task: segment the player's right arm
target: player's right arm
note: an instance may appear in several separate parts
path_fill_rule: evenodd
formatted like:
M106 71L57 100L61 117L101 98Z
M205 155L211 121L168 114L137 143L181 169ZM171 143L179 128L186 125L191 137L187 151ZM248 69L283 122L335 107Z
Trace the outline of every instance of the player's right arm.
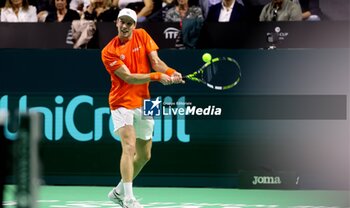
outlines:
M113 46L115 40L114 39L102 50L101 57L102 61L106 69L110 74L114 74L124 81L129 84L143 84L152 81L158 81L165 85L170 84L171 84L171 78L165 74L159 73L161 72L156 72L145 74L143 74L131 73L127 66L119 59L115 53L115 49Z
M123 64L118 69L114 71L114 75L115 74L124 81L128 83L129 84L143 84L152 81L158 81L165 85L173 84L171 79L168 75L158 72L156 72L145 74L131 73L127 66Z
M167 64L159 58L158 54L156 50L149 52L149 58L153 69L156 71L167 74L167 75L172 77L172 82L173 84L184 83L184 82L182 79L182 74L173 69L167 66Z
M171 78L167 75L160 72L154 72L145 74L131 73L129 69L120 59L115 52L115 48L114 46L116 39L114 39L102 50L101 57L102 61L106 69L110 74L114 74L124 81L129 84L143 84L152 81L158 81L165 85L171 84L172 82Z

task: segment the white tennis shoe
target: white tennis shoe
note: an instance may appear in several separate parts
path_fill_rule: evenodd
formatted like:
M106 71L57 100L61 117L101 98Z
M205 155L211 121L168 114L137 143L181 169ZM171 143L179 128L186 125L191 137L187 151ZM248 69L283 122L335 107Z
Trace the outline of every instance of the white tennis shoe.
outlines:
M113 202L120 205L121 207L125 207L123 206L124 196L121 194L117 193L117 192L114 187L108 194L108 198Z
M132 198L127 198L129 199L124 199L123 204L123 208L143 208L143 207L136 199Z

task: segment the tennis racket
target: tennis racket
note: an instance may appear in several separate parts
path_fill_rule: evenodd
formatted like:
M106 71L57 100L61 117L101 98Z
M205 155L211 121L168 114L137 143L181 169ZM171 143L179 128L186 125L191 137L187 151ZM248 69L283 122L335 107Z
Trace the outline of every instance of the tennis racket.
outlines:
M205 63L200 69L183 77L187 80L190 80L196 82L201 83L212 89L217 90L227 90L232 88L238 84L241 78L241 70L240 66L237 61L232 58L228 57L217 57L219 58L214 58L210 61Z

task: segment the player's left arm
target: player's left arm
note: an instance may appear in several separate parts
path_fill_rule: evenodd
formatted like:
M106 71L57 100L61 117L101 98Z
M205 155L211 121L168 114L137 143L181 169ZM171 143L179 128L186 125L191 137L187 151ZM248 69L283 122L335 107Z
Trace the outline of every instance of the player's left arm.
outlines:
M169 76L173 77L173 82L176 83L182 83L182 75L174 69L170 68L166 63L159 58L157 51L152 51L149 53L149 57L152 67L155 71L167 74Z

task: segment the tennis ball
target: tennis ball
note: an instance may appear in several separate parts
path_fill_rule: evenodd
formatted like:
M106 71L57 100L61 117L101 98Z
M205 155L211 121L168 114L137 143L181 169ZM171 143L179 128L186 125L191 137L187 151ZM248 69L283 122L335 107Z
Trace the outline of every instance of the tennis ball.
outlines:
M202 57L202 60L207 63L208 62L210 62L212 58L211 54L207 53L204 53Z

